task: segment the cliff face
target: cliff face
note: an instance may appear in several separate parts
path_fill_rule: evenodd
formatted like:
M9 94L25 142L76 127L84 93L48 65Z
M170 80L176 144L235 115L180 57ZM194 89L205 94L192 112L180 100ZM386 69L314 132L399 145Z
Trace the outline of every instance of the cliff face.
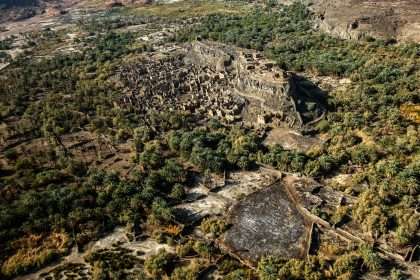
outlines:
M234 62L234 69L235 77L233 85L239 95L243 96L248 99L251 105L244 115L245 120L251 122L265 123L270 118L274 123L279 122L285 122L288 126L297 128L303 126L304 123L296 106L295 91L295 86L293 76L277 67L274 62L264 59L259 53L243 50L238 53Z
M420 0L312 0L312 7L317 16L317 25L322 30L345 39L359 39L365 36L387 39L395 39L403 41L409 41L420 42Z

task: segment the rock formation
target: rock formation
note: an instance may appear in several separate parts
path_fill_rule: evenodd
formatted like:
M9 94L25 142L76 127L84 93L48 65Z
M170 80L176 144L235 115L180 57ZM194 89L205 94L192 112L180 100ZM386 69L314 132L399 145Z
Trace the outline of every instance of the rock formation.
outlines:
M378 38L391 39L420 42L420 2L417 0L397 0L318 0L312 0L312 7L318 18L318 25L320 29L346 39L358 39L365 36L378 37Z
M278 256L285 259L294 258L301 258L305 257L307 250L307 240L309 232L308 226L305 221L288 197L280 183L276 183L271 186L248 196L233 207L229 214L232 226L223 236L221 242L222 246L245 262L252 266L262 257L269 255Z

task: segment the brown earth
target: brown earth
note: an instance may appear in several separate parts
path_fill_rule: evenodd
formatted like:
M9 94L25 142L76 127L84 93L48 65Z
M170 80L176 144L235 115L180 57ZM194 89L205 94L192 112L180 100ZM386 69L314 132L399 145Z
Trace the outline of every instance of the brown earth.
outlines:
M366 36L387 39L395 39L403 41L409 41L420 42L420 0L341 0L313 0L313 9L317 15L318 19L317 24L319 28L332 34L347 39L359 39Z

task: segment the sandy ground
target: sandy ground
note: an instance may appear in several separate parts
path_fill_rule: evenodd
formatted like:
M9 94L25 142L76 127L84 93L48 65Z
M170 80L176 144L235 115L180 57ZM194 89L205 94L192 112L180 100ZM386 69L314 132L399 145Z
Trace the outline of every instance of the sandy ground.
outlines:
M183 218L190 222L194 222L206 216L213 215L224 215L227 209L241 199L252 193L265 187L273 183L277 178L272 172L261 167L258 171L243 171L230 173L225 185L218 186L210 188L203 183L201 183L189 190L188 197L192 199L195 198L199 198L197 200L177 206L180 211L185 213Z
M323 142L319 139L314 137L310 137L304 136L297 132L288 128L275 128L269 132L265 140L264 139L264 144L268 146L273 146L277 144L281 145L284 149L291 150L296 150L300 152L305 152L317 145L319 145Z

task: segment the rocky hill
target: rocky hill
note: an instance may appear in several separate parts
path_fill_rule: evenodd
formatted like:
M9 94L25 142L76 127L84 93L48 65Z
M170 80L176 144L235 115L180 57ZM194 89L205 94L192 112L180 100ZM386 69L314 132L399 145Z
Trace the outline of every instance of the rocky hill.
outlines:
M356 39L367 36L388 39L392 39L420 42L420 0L414 0L397 1L393 0L313 0L313 9L318 16L318 22L320 29L346 39Z

